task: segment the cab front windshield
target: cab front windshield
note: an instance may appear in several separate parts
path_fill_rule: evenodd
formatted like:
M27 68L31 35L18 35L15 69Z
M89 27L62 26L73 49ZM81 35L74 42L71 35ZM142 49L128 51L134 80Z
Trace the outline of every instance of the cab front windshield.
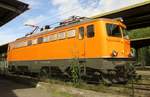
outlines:
M108 36L117 37L122 37L120 26L119 26L115 24L111 24L107 23L106 26Z
M128 33L126 29L122 27L121 27L123 34L124 39L129 39Z
M115 37L122 37L122 32L124 37L124 38L128 39L128 37L126 29L118 25L114 24L107 23L106 26L108 36Z

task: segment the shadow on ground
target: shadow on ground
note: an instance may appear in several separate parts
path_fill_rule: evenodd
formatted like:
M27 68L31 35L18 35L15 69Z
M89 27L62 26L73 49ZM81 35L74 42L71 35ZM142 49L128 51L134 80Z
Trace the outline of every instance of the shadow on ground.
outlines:
M14 90L19 89L24 89L31 88L34 86L29 85L25 85L19 84L16 82L9 80L2 76L0 76L0 97L19 97L15 94Z

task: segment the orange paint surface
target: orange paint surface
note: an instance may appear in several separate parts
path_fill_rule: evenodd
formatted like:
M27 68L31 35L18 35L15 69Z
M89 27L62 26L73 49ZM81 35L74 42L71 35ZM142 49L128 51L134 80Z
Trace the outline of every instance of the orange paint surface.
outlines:
M118 21L107 19L96 19L98 20L94 20L77 24L71 25L73 26L69 26L58 28L57 28L54 30L47 32L20 39L13 42L9 44L8 59L8 61L16 61L35 60L46 60L63 59L82 58L111 58L112 51L114 50L118 52L117 58L128 58L128 56L130 52L130 41L125 39L121 37L119 38L115 37L111 37L107 35L105 24L108 23L116 24L121 26L124 27L125 27L123 24ZM29 46L25 46L17 48L15 48L12 46L16 43L26 41L33 40L39 37L45 37L53 34L67 31L72 30L76 30L76 36L71 38L67 38L67 37L64 39L46 42L40 44L36 44ZM87 33L86 29L88 25L91 25L92 23L95 27L94 26L95 36L91 38L89 38L87 37ZM84 27L85 29L84 35L84 39L79 39L79 27Z

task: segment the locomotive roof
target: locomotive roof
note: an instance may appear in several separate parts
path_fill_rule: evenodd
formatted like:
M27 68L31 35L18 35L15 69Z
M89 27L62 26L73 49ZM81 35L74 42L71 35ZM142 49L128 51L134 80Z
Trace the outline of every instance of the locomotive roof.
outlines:
M26 36L15 40L18 41L31 38L36 37L40 35L46 34L50 32L59 31L59 30L66 29L70 27L71 29L71 27L79 25L85 23L97 21L103 21L103 20L107 21L120 22L114 19L100 18L98 19L89 19L79 22L68 25L54 28L55 29L50 29L39 32L40 33L33 34L27 37Z

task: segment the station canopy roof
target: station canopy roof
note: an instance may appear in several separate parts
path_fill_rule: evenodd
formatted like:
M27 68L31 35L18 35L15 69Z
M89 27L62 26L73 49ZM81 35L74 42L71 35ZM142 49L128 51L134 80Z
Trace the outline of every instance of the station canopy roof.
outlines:
M16 0L0 0L0 27L5 24L11 20L25 11L28 10L28 4L26 4L20 1Z
M131 42L131 46L135 48L140 48L148 46L150 46L150 37L146 37L148 38L144 38L132 39Z
M8 48L8 44L3 44L5 45L1 45L0 48L0 55L2 53L6 53Z
M92 17L95 18L123 18L124 22L126 25L128 30L139 28L150 26L150 0L145 1L143 0L145 2L140 3L130 6L116 10L109 12L103 13L105 14L100 14L96 16Z
M0 28L2 26L13 19L27 10L28 10L28 4L26 4L20 1L16 0L0 0ZM0 53L7 52L8 44L3 44L5 45L0 45Z

